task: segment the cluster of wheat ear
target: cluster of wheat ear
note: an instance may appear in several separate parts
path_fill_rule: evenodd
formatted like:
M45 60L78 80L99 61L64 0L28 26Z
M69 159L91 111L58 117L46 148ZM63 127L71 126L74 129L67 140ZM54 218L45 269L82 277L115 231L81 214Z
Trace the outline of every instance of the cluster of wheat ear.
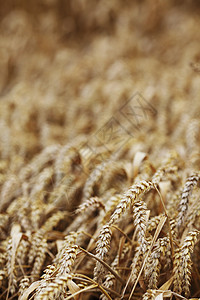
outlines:
M186 168L184 160L178 153L172 152L156 166L147 153L135 152L132 164L130 158L132 143L127 143L120 153L124 161L123 165L108 155L106 162L98 164L87 174L84 169L84 159L79 152L79 146L50 146L37 155L30 163L21 169L18 176L9 178L2 186L1 199L1 286L2 294L9 299L19 296L19 299L28 299L32 296L36 299L90 299L91 295L105 299L141 299L153 299L159 295L187 297L192 293L198 292L198 287L199 251L198 236L200 228L200 216L199 195L200 171L194 169L191 174L190 168ZM117 187L114 179L120 178ZM74 161L74 156L80 156L79 160ZM58 165L66 167L62 172ZM70 176L74 180L68 184Z
M187 1L183 4L174 0L164 2L151 0L139 1L104 0L100 1L76 0L47 0L14 1L8 0L2 6L0 17L0 184L0 299L40 300L67 299L83 300L102 299L156 300L169 299L200 299L200 101L199 32L200 20L197 16L199 5L194 1Z

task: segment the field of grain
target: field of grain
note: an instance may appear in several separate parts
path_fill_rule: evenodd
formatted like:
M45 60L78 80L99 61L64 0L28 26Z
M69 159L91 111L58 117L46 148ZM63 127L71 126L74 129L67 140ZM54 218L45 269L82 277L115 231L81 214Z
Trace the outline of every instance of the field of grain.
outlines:
M109 0L7 0L0 3L0 208L0 299L40 300L67 299L83 300L130 299L137 300L200 299L200 110L200 6L198 1L158 0L131 1Z

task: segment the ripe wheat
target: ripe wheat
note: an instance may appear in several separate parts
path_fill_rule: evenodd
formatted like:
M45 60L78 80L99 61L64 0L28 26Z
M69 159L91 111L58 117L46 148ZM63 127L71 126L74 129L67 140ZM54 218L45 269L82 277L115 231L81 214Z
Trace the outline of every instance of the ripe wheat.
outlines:
M103 299L154 300L163 299L200 299L200 259L200 188L200 111L199 36L200 20L197 16L199 8L198 1L130 1L44 0L14 1L1 1L0 26L0 244L0 300L42 300L71 299L80 300Z

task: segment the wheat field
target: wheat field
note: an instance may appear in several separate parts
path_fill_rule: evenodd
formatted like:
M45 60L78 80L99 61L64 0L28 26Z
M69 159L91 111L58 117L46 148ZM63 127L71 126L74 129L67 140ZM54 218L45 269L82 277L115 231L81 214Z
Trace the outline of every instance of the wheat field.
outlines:
M41 300L65 299L86 300L126 299L145 300L200 299L200 104L200 6L198 1L174 1L145 0L141 1L100 0L7 0L0 3L0 230L0 299Z

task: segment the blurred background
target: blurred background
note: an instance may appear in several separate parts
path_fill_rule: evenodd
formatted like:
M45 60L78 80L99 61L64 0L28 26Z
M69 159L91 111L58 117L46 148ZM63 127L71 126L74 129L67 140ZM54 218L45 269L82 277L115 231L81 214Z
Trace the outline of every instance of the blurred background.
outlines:
M166 137L171 136L178 121L184 122L183 116L187 119L199 117L199 93L200 79L199 75L200 49L200 37L199 33L200 23L200 6L198 1L163 1L147 0L141 1L121 0L28 0L1 0L0 7L0 156L19 167L23 160L27 161L46 146L57 143L64 144L83 134L88 136L97 130L112 117L128 98L138 91L158 110L157 118L148 124L148 131L156 128L166 147ZM180 128L175 135L174 140L181 134Z

